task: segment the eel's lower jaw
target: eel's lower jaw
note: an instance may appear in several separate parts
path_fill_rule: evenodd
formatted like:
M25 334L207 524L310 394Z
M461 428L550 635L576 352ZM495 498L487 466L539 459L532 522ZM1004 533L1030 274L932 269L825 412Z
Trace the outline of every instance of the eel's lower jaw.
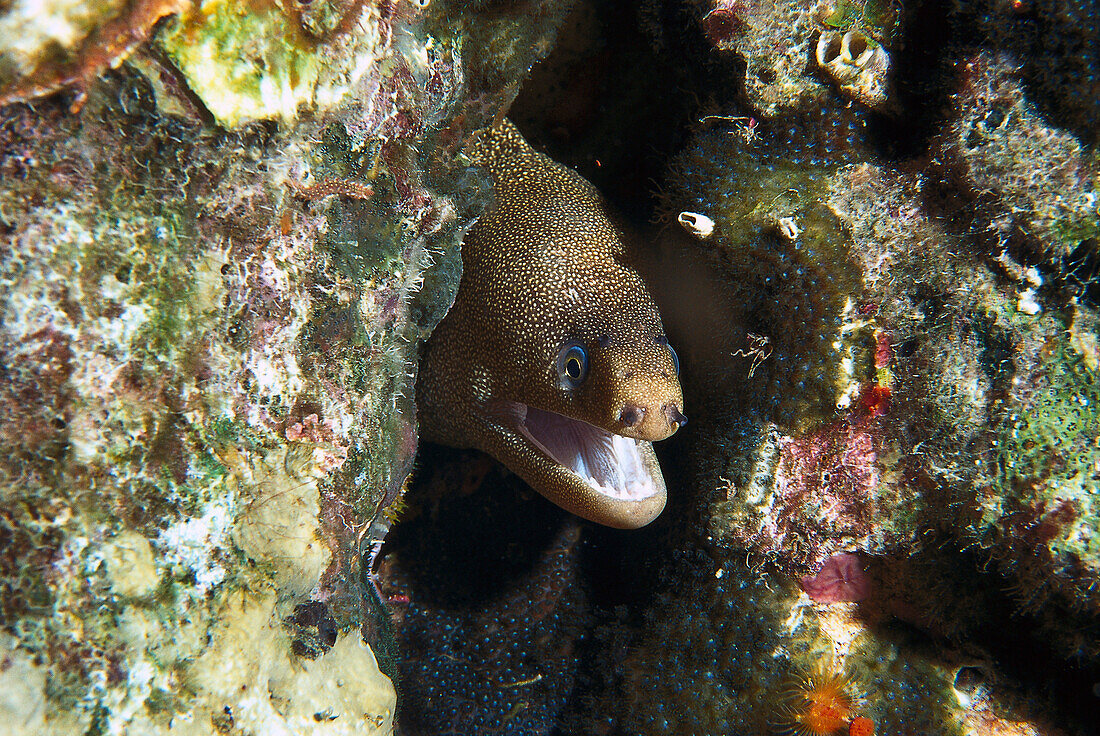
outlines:
M666 498L665 483L651 443L615 434L585 422L516 402L499 399L492 402L492 422L501 433L505 457L497 457L528 482L536 491L572 513L595 522L619 528L636 528L649 523L662 512Z

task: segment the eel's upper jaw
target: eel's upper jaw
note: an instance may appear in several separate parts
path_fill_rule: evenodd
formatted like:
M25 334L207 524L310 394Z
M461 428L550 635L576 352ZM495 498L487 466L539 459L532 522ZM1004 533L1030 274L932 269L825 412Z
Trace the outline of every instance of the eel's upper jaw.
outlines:
M497 456L541 494L568 511L591 521L618 528L637 528L652 522L663 510L666 500L665 483L651 443L615 434L590 424L517 402L499 400L494 402L492 422L500 436L506 457Z

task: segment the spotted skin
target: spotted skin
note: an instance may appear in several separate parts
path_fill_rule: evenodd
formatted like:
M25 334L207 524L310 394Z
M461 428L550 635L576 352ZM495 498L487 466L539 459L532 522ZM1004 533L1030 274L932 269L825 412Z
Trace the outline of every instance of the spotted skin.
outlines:
M509 121L483 132L471 148L472 157L492 174L496 204L471 229L462 245L463 274L455 303L430 340L421 364L418 397L422 437L442 444L480 449L497 458L550 500L583 518L619 528L635 528L651 522L665 506L665 484L650 442L668 437L684 422L677 368L655 305L637 271L630 265L622 233L597 190L580 176L532 149ZM658 489L653 496L637 500L611 498L592 489L579 477L547 456L519 433L507 411L512 401L584 421L613 433L638 439L642 458ZM569 341L579 341L588 353L588 375L577 387L565 386L558 370L558 354Z

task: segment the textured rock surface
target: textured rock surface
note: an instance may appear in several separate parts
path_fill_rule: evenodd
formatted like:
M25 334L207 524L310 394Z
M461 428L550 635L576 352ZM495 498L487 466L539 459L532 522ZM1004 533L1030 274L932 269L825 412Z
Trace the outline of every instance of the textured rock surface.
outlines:
M723 56L708 56L684 94L696 93L697 127L661 182L657 216L669 224L654 277L664 316L682 358L691 424L668 465L683 484L671 498L664 559L648 571L659 583L624 610L598 612L578 690L598 700L577 700L571 731L615 733L767 733L787 709L781 696L791 682L822 666L856 678L865 695L850 717L869 717L880 731L1090 733L1100 620L1098 533L1096 278L1097 159L1075 122L1088 106L1044 92L1054 77L1036 80L1037 68L1081 67L1093 74L1096 55L1076 45L1085 31L1065 30L1065 57L1027 58L1024 31L1088 14L1086 2L1055 10L1044 4L978 4L988 16L933 3L892 4L898 15L888 22L817 16L816 23L841 35L861 27L891 51L890 100L904 110L867 111L799 65L781 64L814 34L794 21L768 26L783 3L707 3L701 28ZM670 4L650 3L642 19L659 49L693 59ZM852 616L849 629L836 629L841 616Z
M886 107L890 68L888 45L899 21L900 4L878 1L825 0L815 3L797 0L705 0L691 3L695 7L701 29L719 52L738 56L745 64L744 88L748 101L759 114L769 117L822 104L831 96L823 83L828 80L853 99L872 107ZM812 71L808 59L814 59L822 77L818 78Z
M552 38L556 11L533 4L500 14L490 7L351 2L251 3L228 0L200 3L52 3L36 12L21 2L0 9L0 66L0 215L0 407L8 419L0 433L0 529L5 698L0 721L25 733L387 733L396 707L393 652L373 591L362 588L360 561L371 519L397 496L417 446L412 394L418 347L454 298L460 236L487 200L482 183L458 155L465 135L505 109L521 76ZM494 56L463 57L476 39L506 39Z

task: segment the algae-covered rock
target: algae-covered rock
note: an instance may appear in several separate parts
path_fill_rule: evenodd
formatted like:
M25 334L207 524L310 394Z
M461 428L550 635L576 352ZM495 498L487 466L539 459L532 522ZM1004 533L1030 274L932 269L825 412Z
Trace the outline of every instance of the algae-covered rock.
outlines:
M310 4L302 10L291 4L241 2L237 0L207 0L183 13L175 24L158 37L157 42L185 78L188 87L222 125L235 126L248 121L273 118L293 121L301 108L327 107L358 87L362 78L373 73L385 58L387 45L382 37L392 31L376 4L325 2Z
M189 7L188 0L147 0L90 2L81 0L40 3L19 1L6 5L0 17L0 105L13 101L36 98L70 87L76 92L74 109L82 105L86 89L100 74L119 65L147 41L159 21Z
M759 115L773 117L827 103L829 91L812 71L807 59L815 59L817 69L846 95L868 107L887 108L889 91L890 55L887 46L892 40L899 21L901 4L880 1L826 0L816 3L787 0L760 2L753 0L706 0L695 3L701 16L698 22L708 39L718 51L736 54L744 63L744 86L749 102Z
M1095 659L1100 558L1097 554L1098 404L1094 341L1096 312L1089 290L1074 273L1095 241L1079 231L1066 244L1054 222L1089 222L1093 164L1073 136L1043 123L1003 66L979 54L959 80L961 96L983 88L982 99L1002 99L1001 127L950 150L956 161L926 160L924 170L902 171L882 163L868 141L869 120L850 110L829 108L738 128L737 109L719 111L673 163L661 208L708 221L706 234L670 235L666 247L704 262L708 297L691 319L714 312L712 327L681 326L696 406L687 466L695 492L709 500L705 516L708 533L719 546L743 551L800 583L820 601L817 578L845 575L829 567L837 555L857 552L886 557L920 553L925 535L947 531L953 555L974 547L988 552L1018 615L1031 615L1061 655ZM967 616L928 608L927 599L900 613L938 630L960 631ZM932 572L896 577L897 596L912 598L909 585L937 587ZM990 223L990 211L1006 219L1001 230ZM986 178L976 205L966 198ZM962 122L946 136L957 141Z
M960 113L942 137L942 146L951 163L951 175L957 178L959 191L971 202L978 218L987 222L987 238L995 241L992 248L1021 250L1025 247L1062 262L1080 261L1096 250L1095 242L1100 233L1100 162L1074 135L1049 123L1024 92L1018 67L1005 55L980 54L968 60L963 83L953 102Z
M0 433L0 556L6 697L1 722L39 733L389 733L396 705L393 652L385 614L361 564L371 520L398 497L417 445L413 391L419 345L447 310L459 282L459 239L487 201L482 181L460 154L465 136L503 111L520 77L552 36L556 11L534 7L501 16L490 9L451 9L445 24L418 4L214 2L47 5L54 40L27 37L24 57L5 32L0 97L7 104L0 109L0 315L0 405L8 419ZM499 35L522 39L471 99L464 75L465 26L479 27L476 14L495 19ZM30 23L25 3L0 8L5 29ZM47 64L34 48L55 45Z
M271 651L289 650L284 607L312 594L349 607L340 625L354 637L356 596L343 579L355 559L354 519L372 516L388 485L400 484L403 440L374 436L376 474L362 456L371 414L358 404L392 376L339 391L335 372L302 367L302 332L315 312L307 284L329 272L322 251L323 218L304 212L268 178L243 171L235 157L279 165L262 145L231 133L215 148L194 129L157 117L139 80L124 80L116 88L138 108L128 116L108 97L95 95L78 118L55 108L41 116L19 107L5 110L6 177L2 208L13 246L3 257L5 381L0 396L14 420L6 429L3 468L5 625L44 670L45 694L58 724L73 716L87 729L137 728L147 733L166 731L177 718L198 722L208 733L210 718L244 708L241 691L209 689L192 669L210 645L207 638L228 600L249 590L271 599L261 619L272 632ZM393 690L379 690L370 710L382 722L393 715ZM298 436L293 427L319 412L330 433ZM288 728L273 714L269 732ZM361 482L337 479L354 468ZM286 233L278 225L278 211L286 213Z
M951 529L959 549L975 545L991 551L1021 611L1042 611L1066 651L1087 657L1097 654L1082 630L1093 631L1098 602L1094 587L1100 568L1096 545L1097 433L1100 429L1096 374L1089 364L1096 317L1091 305L1058 308L1040 295L1036 310L1025 307L1043 280L1001 254L996 260L951 245L952 236L924 214L914 181L867 164L830 166L816 180L810 167L800 169L838 220L831 247L823 232L807 226L799 235L801 246L784 259L781 239L772 237L768 254L733 261L730 256L766 236L768 225L731 217L719 198L684 197L684 208L705 208L714 219L714 235L699 245L732 277L723 298L736 306L757 342L731 352L745 361L744 374L721 373L721 386L735 398L718 398L698 416L716 428L695 453L703 487L713 489L709 532L722 543L748 550L800 580L819 574L829 556L854 549L877 555L918 548L927 529ZM742 209L784 201L767 192ZM1082 612L1061 625L1055 612L1068 608ZM739 171L737 155L731 153L725 171ZM719 180L718 191L745 192Z

